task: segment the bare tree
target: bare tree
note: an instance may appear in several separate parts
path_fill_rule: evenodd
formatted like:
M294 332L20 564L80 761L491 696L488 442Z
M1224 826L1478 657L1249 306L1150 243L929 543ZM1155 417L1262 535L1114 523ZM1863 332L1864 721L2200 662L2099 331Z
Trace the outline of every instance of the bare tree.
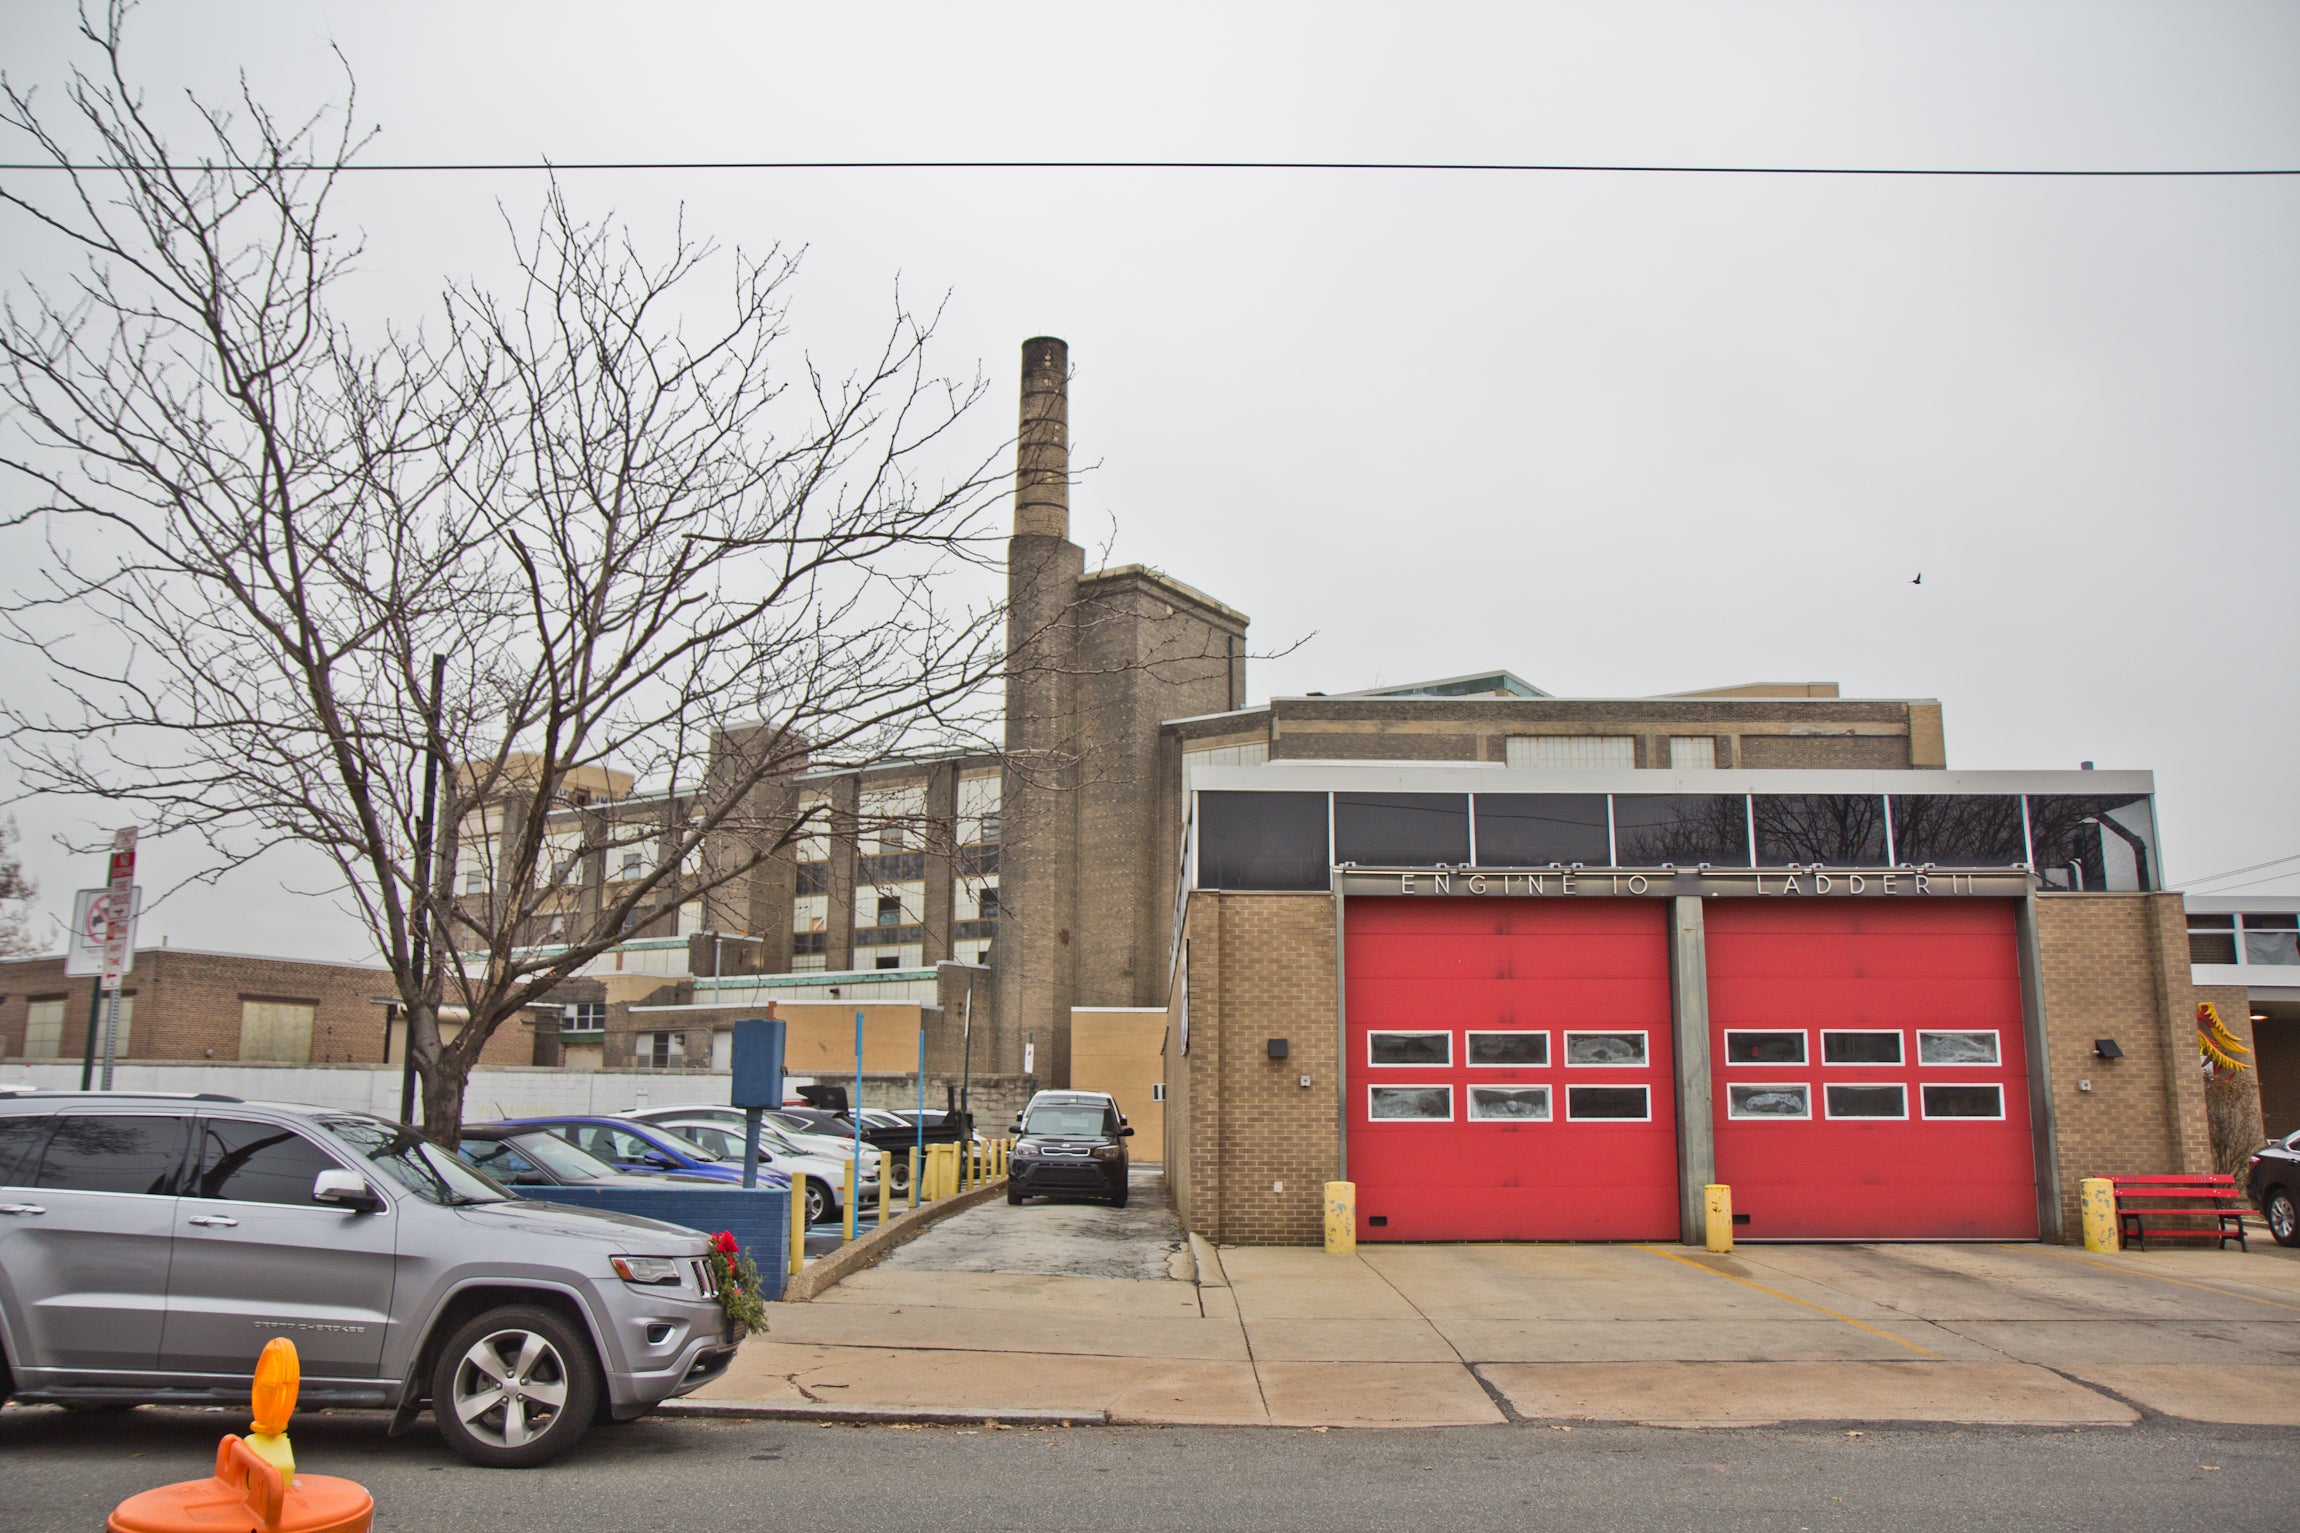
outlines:
M97 794L140 804L150 833L204 836L210 878L281 842L319 849L395 977L432 1137L456 1134L466 1075L497 1028L673 904L734 884L809 828L783 781L805 766L853 766L983 734L981 684L999 674L1002 613L990 600L951 600L952 574L997 554L981 523L997 492L989 457L963 454L953 436L983 384L937 378L927 360L934 321L901 310L867 363L833 374L787 339L794 256L723 254L682 228L653 254L620 226L580 219L556 186L517 249L516 290L450 284L432 328L363 335L328 304L361 252L330 213L342 172L362 143L345 108L284 126L247 89L231 112L198 104L198 154L179 158L127 74L118 4L85 31L102 67L73 77L71 135L44 122L30 94L7 86L4 119L59 168L0 188L0 203L82 256L67 291L21 281L0 328L0 394L13 408L0 462L30 495L11 517L45 529L43 567L1 608L10 638L44 661L67 703L0 709L16 765L30 791ZM423 761L445 762L436 839L455 854L424 857ZM457 898L457 869L478 869L476 897Z

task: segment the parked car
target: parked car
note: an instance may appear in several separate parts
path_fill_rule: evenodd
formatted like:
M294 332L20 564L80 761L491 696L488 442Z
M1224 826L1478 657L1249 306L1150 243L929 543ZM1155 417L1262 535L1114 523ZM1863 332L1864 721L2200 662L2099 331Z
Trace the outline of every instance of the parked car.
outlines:
M807 1222L813 1226L842 1218L839 1195L851 1167L851 1149L837 1157L805 1153L762 1123L759 1161L804 1188ZM745 1151L745 1126L707 1118L674 1116L650 1121L650 1125L667 1129L713 1153L725 1162L740 1167ZM875 1150L861 1161L858 1201L866 1205L876 1200L880 1181Z
M512 1189L585 1186L662 1187L721 1185L717 1179L684 1172L656 1174L624 1172L543 1128L522 1129L498 1124L464 1125L458 1143L458 1153L496 1181Z
M445 1443L471 1462L500 1468L538 1464L568 1451L600 1417L627 1421L715 1379L734 1357L736 1337L716 1298L705 1237L672 1224L525 1201L410 1128L364 1114L201 1096L72 1092L0 1099L0 1399L69 1404L208 1403L244 1408L262 1340L285 1332L298 1344L303 1404L392 1408L395 1435L429 1402Z
M797 1116L797 1109L762 1111L762 1128L776 1133L801 1154L841 1163L852 1154L853 1137L851 1124L843 1137L818 1133L814 1120ZM619 1115L636 1123L660 1124L674 1121L711 1124L741 1134L745 1121L745 1111L727 1106L693 1105L635 1110ZM899 1195L907 1191L907 1160L898 1160L897 1174L890 1190Z
M1065 1194L1101 1197L1116 1209L1127 1206L1129 1161L1125 1139L1133 1135L1112 1098L1100 1092L1044 1091L1035 1094L1017 1122L1018 1135L1009 1160L1008 1203L1019 1204L1034 1194Z
M683 1173L716 1183L740 1183L742 1175L740 1165L730 1165L685 1136L660 1126L608 1117L572 1116L504 1120L507 1127L543 1129L623 1171L645 1173ZM779 1173L762 1169L757 1180L760 1187L787 1188L790 1180Z
M2249 1157L2246 1176L2246 1192L2253 1204L2261 1212L2277 1244L2288 1247L2300 1246L2300 1131L2269 1142Z

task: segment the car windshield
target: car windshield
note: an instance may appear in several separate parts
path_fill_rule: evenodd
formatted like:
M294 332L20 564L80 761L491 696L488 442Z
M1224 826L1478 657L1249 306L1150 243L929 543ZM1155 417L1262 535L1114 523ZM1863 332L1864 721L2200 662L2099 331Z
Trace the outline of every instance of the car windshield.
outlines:
M613 1180L621 1175L614 1166L548 1133L537 1132L509 1137L507 1141L521 1153L556 1174L578 1181Z
M1088 1138L1108 1136L1116 1126L1107 1109L1082 1103L1078 1104L1044 1104L1029 1111L1024 1131L1028 1136Z
M686 1133L650 1123L647 1127L649 1137L661 1142L672 1151L692 1159L707 1161L719 1158L711 1149Z
M379 1171L426 1201L446 1207L514 1200L515 1195L455 1155L427 1141L417 1130L371 1118L329 1117L317 1121Z

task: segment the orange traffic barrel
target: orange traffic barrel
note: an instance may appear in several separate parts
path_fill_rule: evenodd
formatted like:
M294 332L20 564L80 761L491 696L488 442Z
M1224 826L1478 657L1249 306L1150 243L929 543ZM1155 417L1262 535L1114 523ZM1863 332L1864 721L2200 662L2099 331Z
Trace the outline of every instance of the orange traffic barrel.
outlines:
M118 1505L106 1523L110 1533L305 1533L370 1533L374 1515L374 1500L362 1486L347 1479L298 1472L289 1485L278 1469L257 1455L239 1436L226 1434L219 1444L214 1477L206 1480L181 1482L143 1492Z

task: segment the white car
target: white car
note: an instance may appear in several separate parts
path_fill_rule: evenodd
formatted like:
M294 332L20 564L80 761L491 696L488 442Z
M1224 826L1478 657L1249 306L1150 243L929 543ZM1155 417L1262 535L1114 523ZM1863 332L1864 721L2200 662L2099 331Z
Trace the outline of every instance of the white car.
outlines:
M828 1156L808 1144L799 1143L776 1128L762 1122L759 1164L787 1174L796 1183L804 1177L807 1222L811 1226L840 1219L843 1211L838 1197L845 1184L852 1152ZM671 1131L702 1146L719 1160L739 1165L744 1156L745 1128L741 1111L718 1107L697 1112L665 1109L628 1117ZM865 1152L858 1191L861 1204L876 1202L879 1179L875 1152Z

